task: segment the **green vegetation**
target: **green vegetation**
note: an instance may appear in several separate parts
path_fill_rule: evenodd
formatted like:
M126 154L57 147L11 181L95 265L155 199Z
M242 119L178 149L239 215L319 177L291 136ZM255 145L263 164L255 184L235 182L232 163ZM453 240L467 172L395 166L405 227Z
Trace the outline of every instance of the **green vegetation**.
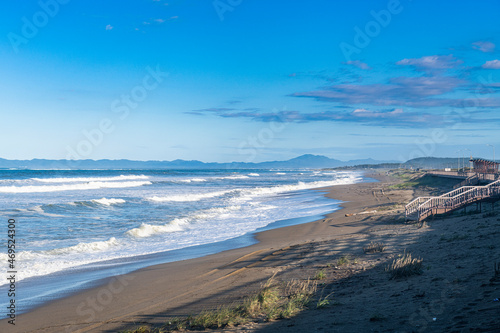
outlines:
M315 275L313 278L313 280L322 280L326 278L326 274L323 270L319 270Z
M320 309L323 308L327 307L331 305L330 298L329 300L330 296L334 293L331 293L326 296L321 296L318 300L317 305L316 303L316 308Z
M221 328L229 326L237 326L255 320L273 320L292 317L305 308L311 301L317 290L317 282L310 280L292 280L284 285L280 286L271 277L258 293L245 299L241 305L231 305L221 306L214 310L207 310L197 315L190 316L186 318L176 318L170 321L160 328L154 328L143 326L126 333L161 333L176 330L199 330ZM327 306L329 303L328 297L321 298L316 305L318 308Z
M348 255L345 255L340 258L339 258L337 262L337 266L341 266L349 264L355 264L357 263L357 259L352 257Z
M386 267L386 271L390 273L392 279L397 279L414 275L422 274L423 270L422 266L423 262L423 259L412 258L411 254L405 251L404 254L393 260L393 261L390 265Z
M401 189L420 188L424 188L435 191L444 189L448 190L454 186L455 184L459 183L459 180L448 178L435 176L415 171L399 170L391 171L391 175L401 180L403 182L389 186L390 189Z

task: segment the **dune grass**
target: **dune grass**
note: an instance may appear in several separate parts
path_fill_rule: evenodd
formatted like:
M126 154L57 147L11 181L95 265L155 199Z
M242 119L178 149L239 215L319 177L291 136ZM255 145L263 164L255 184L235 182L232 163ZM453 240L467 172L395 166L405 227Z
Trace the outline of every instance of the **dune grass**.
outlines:
M312 279L315 280L322 280L326 278L326 274L324 270L319 270L314 276Z
M342 266L350 264L357 264L358 260L354 257L350 255L342 255L337 261L337 266Z
M382 243L378 243L372 242L367 246L362 248L365 254L370 254L379 252L383 252L385 250L385 246Z
M392 279L398 279L411 276L416 275L422 274L423 270L422 266L423 264L423 260L419 258L412 258L411 254L405 252L393 261L390 265L386 267L386 271L390 273Z
M292 317L308 306L317 290L317 282L310 279L306 280L292 280L284 284L279 284L272 277L263 286L258 293L246 298L241 305L234 304L221 306L216 309L203 311L200 314L188 316L187 318L175 318L170 321L161 327L155 328L143 326L131 331L127 331L124 333L160 333L181 330L200 330L221 328L240 325L257 320L263 320L267 321ZM322 307L328 305L325 298L322 303Z

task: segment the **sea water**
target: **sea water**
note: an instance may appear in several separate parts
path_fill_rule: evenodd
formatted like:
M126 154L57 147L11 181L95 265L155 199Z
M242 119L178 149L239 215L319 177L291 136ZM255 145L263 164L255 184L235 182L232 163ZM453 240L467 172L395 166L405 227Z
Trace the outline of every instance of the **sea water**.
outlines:
M15 265L19 313L47 301L88 286L94 282L111 275L125 273L149 265L200 256L254 243L251 233L269 228L304 222L338 209L338 202L324 197L321 193L309 189L333 185L355 183L362 180L361 173L309 170L51 170L0 170L0 214L5 228L0 228L0 238L3 244L7 244L7 220L16 220L16 242ZM0 282L0 306L7 304L8 281L5 277ZM0 249L0 268L6 276L8 269L7 245Z

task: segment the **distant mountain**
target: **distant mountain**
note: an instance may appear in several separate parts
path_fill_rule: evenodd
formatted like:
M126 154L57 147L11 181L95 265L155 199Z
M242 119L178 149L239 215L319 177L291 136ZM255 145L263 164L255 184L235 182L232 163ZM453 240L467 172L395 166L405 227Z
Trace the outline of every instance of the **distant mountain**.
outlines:
M349 166L361 164L371 164L390 163L395 161L379 161L371 159L348 161L346 162L319 155L306 154L286 161L274 161L255 163L240 162L224 163L207 163L195 160L153 161L111 160L106 159L102 160L51 160L43 159L21 160L14 160L0 159L0 168L5 169L108 169L296 169L309 168L313 169L326 168L332 168L344 166Z
M329 168L343 165L345 162L338 160L319 155L306 154L286 161L278 161L268 162L256 163L259 167L268 168Z

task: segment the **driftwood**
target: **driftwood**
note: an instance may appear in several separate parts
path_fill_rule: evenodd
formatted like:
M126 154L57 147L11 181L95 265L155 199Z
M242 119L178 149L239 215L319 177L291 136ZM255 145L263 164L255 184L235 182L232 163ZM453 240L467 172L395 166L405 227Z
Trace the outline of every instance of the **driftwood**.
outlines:
M376 211L378 210L373 210L371 211L365 211L358 213L345 214L345 217L355 216L357 215L370 214L378 212Z

